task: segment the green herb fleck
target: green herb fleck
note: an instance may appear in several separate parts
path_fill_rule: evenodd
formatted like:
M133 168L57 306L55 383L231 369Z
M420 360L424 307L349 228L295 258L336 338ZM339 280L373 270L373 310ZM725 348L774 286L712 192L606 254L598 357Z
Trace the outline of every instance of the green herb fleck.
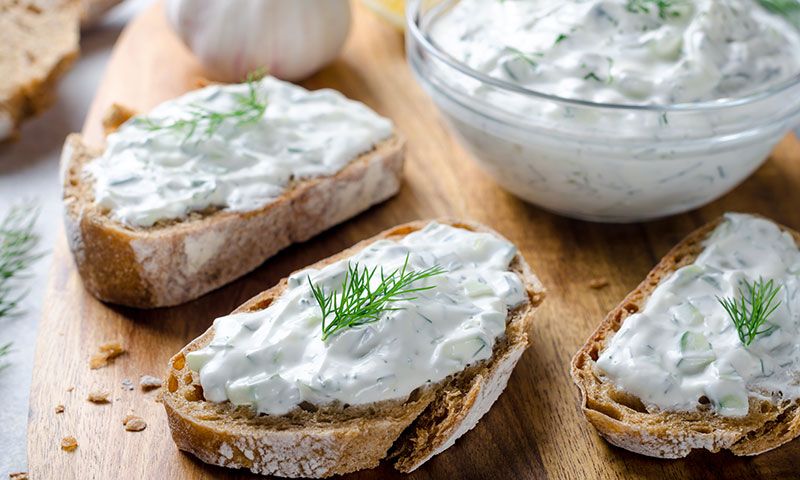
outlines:
M800 0L759 0L759 2L764 8L773 13L780 15L784 17L797 28L800 28Z
M769 317L777 309L781 302L774 300L781 287L774 284L773 279L765 282L762 277L756 283L745 282L746 292L738 289L739 299L734 298L717 298L732 320L737 330L739 338L743 345L749 346L758 335L770 334L778 327L773 325L767 328L761 328Z
M602 80L593 72L591 72L589 73L582 78L585 80L592 80L603 83L602 82Z
M629 12L636 13L651 13L651 8L656 7L659 17L665 20L671 18L676 18L681 16L682 12L679 6L686 3L685 0L628 0L626 8Z
M534 68L538 66L538 62L534 58L538 56L540 57L543 55L540 53L526 53L516 48L510 46L506 46L506 49L517 57L524 61Z
M184 133L186 141L202 128L204 137L210 137L227 121L232 120L239 126L255 122L262 118L267 107L267 102L259 97L258 90L258 80L264 75L258 74L250 74L247 79L248 91L247 95L237 95L237 105L233 110L226 112L218 112L196 104L189 105L189 118L180 119L174 121L158 122L146 117L140 117L136 120L148 131L166 131L180 133Z
M315 285L308 276L309 285L322 313L322 341L326 340L331 336L344 329L356 327L375 322L379 319L380 313L398 310L390 305L401 300L411 301L417 298L407 296L411 294L432 289L435 286L430 286L411 288L412 283L444 273L445 272L439 265L417 272L408 271L409 256L407 254L403 266L387 274L380 268L380 282L374 289L371 284L378 268L362 267L357 263L349 265L339 292L325 292L322 286Z

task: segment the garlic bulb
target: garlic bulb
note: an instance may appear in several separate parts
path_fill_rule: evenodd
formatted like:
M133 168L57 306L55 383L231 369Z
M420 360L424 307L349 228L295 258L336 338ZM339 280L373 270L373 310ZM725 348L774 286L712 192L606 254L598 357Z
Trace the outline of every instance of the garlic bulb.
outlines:
M167 17L174 30L198 58L211 79L229 82L243 81L249 73L264 69L272 76L291 81L304 79L332 61L339 53L346 39L350 26L351 16L349 0L168 0L166 6Z

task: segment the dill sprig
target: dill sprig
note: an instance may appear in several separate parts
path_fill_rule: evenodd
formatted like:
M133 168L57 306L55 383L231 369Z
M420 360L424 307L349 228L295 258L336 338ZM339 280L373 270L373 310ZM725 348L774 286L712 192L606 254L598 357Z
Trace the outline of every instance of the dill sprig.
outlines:
M797 28L800 28L800 0L759 0L759 2L764 8L773 13L784 17Z
M0 347L0 359L2 359L9 354L12 350L12 343L8 343ZM0 371L4 370L8 365L7 363L0 363Z
M0 225L0 318L16 314L17 308L25 293L15 294L15 286L12 282L19 278L34 262L40 258L41 254L34 251L40 240L40 236L33 231L39 212L37 207L30 205L15 205L9 210Z
M262 118L267 107L267 101L259 97L258 86L258 80L264 75L260 74L250 74L247 79L248 91L246 95L236 95L237 104L233 110L225 112L215 111L201 105L191 104L188 110L189 117L172 121L158 122L146 117L140 117L136 120L148 131L167 131L185 134L185 140L191 138L199 129L203 128L203 136L210 137L220 128L222 124L230 120L239 126L255 122Z
M775 325L761 329L769 317L780 305L780 301L775 302L776 295L781 289L780 285L775 285L773 280L765 281L762 277L756 282L752 283L744 281L747 291L743 292L741 288L738 289L739 299L734 298L716 298L727 312L736 327L739 338L743 345L749 346L758 335L769 334L777 328Z
M410 287L414 283L446 272L438 265L421 271L413 272L408 270L409 255L406 256L403 266L387 274L380 268L380 282L374 289L371 284L378 268L360 267L359 263L349 264L339 292L325 292L322 286L315 285L308 276L309 285L322 313L322 341L326 340L331 336L344 329L356 327L378 321L381 312L400 310L390 304L402 300L410 301L417 299L408 295L434 288L434 286Z
M27 292L16 293L16 282L34 262L40 258L41 254L34 251L39 242L40 238L34 231L35 224L40 210L35 206L28 204L23 204L11 207L0 224L0 319L19 314L18 307ZM0 357L4 357L10 353L12 343L0 346Z

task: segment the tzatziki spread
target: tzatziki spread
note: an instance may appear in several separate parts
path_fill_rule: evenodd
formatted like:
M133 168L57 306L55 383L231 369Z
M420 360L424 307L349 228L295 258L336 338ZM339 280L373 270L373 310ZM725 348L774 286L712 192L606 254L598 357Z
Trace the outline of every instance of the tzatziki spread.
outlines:
M766 11L754 0L676 0L665 2L638 0L590 0L586 1L512 0L500 1L460 0L432 24L430 36L448 54L479 72L540 92L563 97L604 103L669 104L686 103L741 96L786 80L800 73L800 32L784 18Z
M694 263L681 268L662 280L652 293L641 310L626 319L597 359L597 366L603 375L621 389L637 396L648 406L667 411L694 411L703 402L711 405L716 413L723 416L744 416L749 412L749 397L784 400L800 398L800 258L800 252L792 236L767 219L742 214L728 214L704 243L704 249ZM739 298L747 290L745 282L753 283L761 280L773 280L780 289L774 299L778 306L749 346L744 345L731 318L719 300L726 298Z
M192 370L198 371L206 400L252 406L257 412L275 415L286 414L305 401L319 406L336 401L356 405L407 397L416 388L438 382L472 364L490 358L496 341L504 336L508 312L526 300L526 291L518 275L508 269L517 249L510 243L491 234L474 232L433 222L397 241L379 240L349 258L337 261L320 269L306 269L292 274L284 291L265 310L233 314L214 321L214 338L206 347L187 354L187 363ZM446 272L420 281L418 286L434 287L392 304L392 310L384 311L376 322L342 330L322 341L321 310L312 293L310 282L330 290L339 289L350 264L381 268L388 272L402 266L407 257L409 269L420 270L438 266Z
M216 85L194 91L158 106L144 117L135 117L109 136L104 154L87 164L84 170L94 183L95 202L108 211L112 218L130 227L149 227L161 220L182 219L192 212L200 212L210 208L245 211L261 208L281 196L292 181L335 174L358 156L371 150L379 143L392 135L392 123L358 102L350 100L334 90L326 89L311 92L292 84L268 76L255 84L255 95L267 106L259 117L243 123L227 118L210 129L202 125L191 132L186 128L152 128L153 125L167 125L191 118L199 112L235 112L249 92L250 84Z
M410 0L411 20L407 37L409 62L415 74L463 142L490 175L510 192L556 213L594 221L629 222L665 216L695 208L725 194L757 169L780 139L800 123L800 32L782 16L768 12L755 0L677 0L666 2L643 0L572 0L555 2L542 0Z

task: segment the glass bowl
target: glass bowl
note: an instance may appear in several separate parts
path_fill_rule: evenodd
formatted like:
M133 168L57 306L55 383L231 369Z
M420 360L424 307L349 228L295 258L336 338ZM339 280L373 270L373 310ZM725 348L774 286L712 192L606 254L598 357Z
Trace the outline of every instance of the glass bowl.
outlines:
M561 215L599 222L630 222L646 220L683 212L713 201L738 185L761 165L778 142L800 122L800 75L746 97L680 105L626 105L595 103L544 94L477 72L444 52L427 34L431 24L454 0L410 0L407 9L406 47L411 69L460 140L490 176L510 192L534 204Z

